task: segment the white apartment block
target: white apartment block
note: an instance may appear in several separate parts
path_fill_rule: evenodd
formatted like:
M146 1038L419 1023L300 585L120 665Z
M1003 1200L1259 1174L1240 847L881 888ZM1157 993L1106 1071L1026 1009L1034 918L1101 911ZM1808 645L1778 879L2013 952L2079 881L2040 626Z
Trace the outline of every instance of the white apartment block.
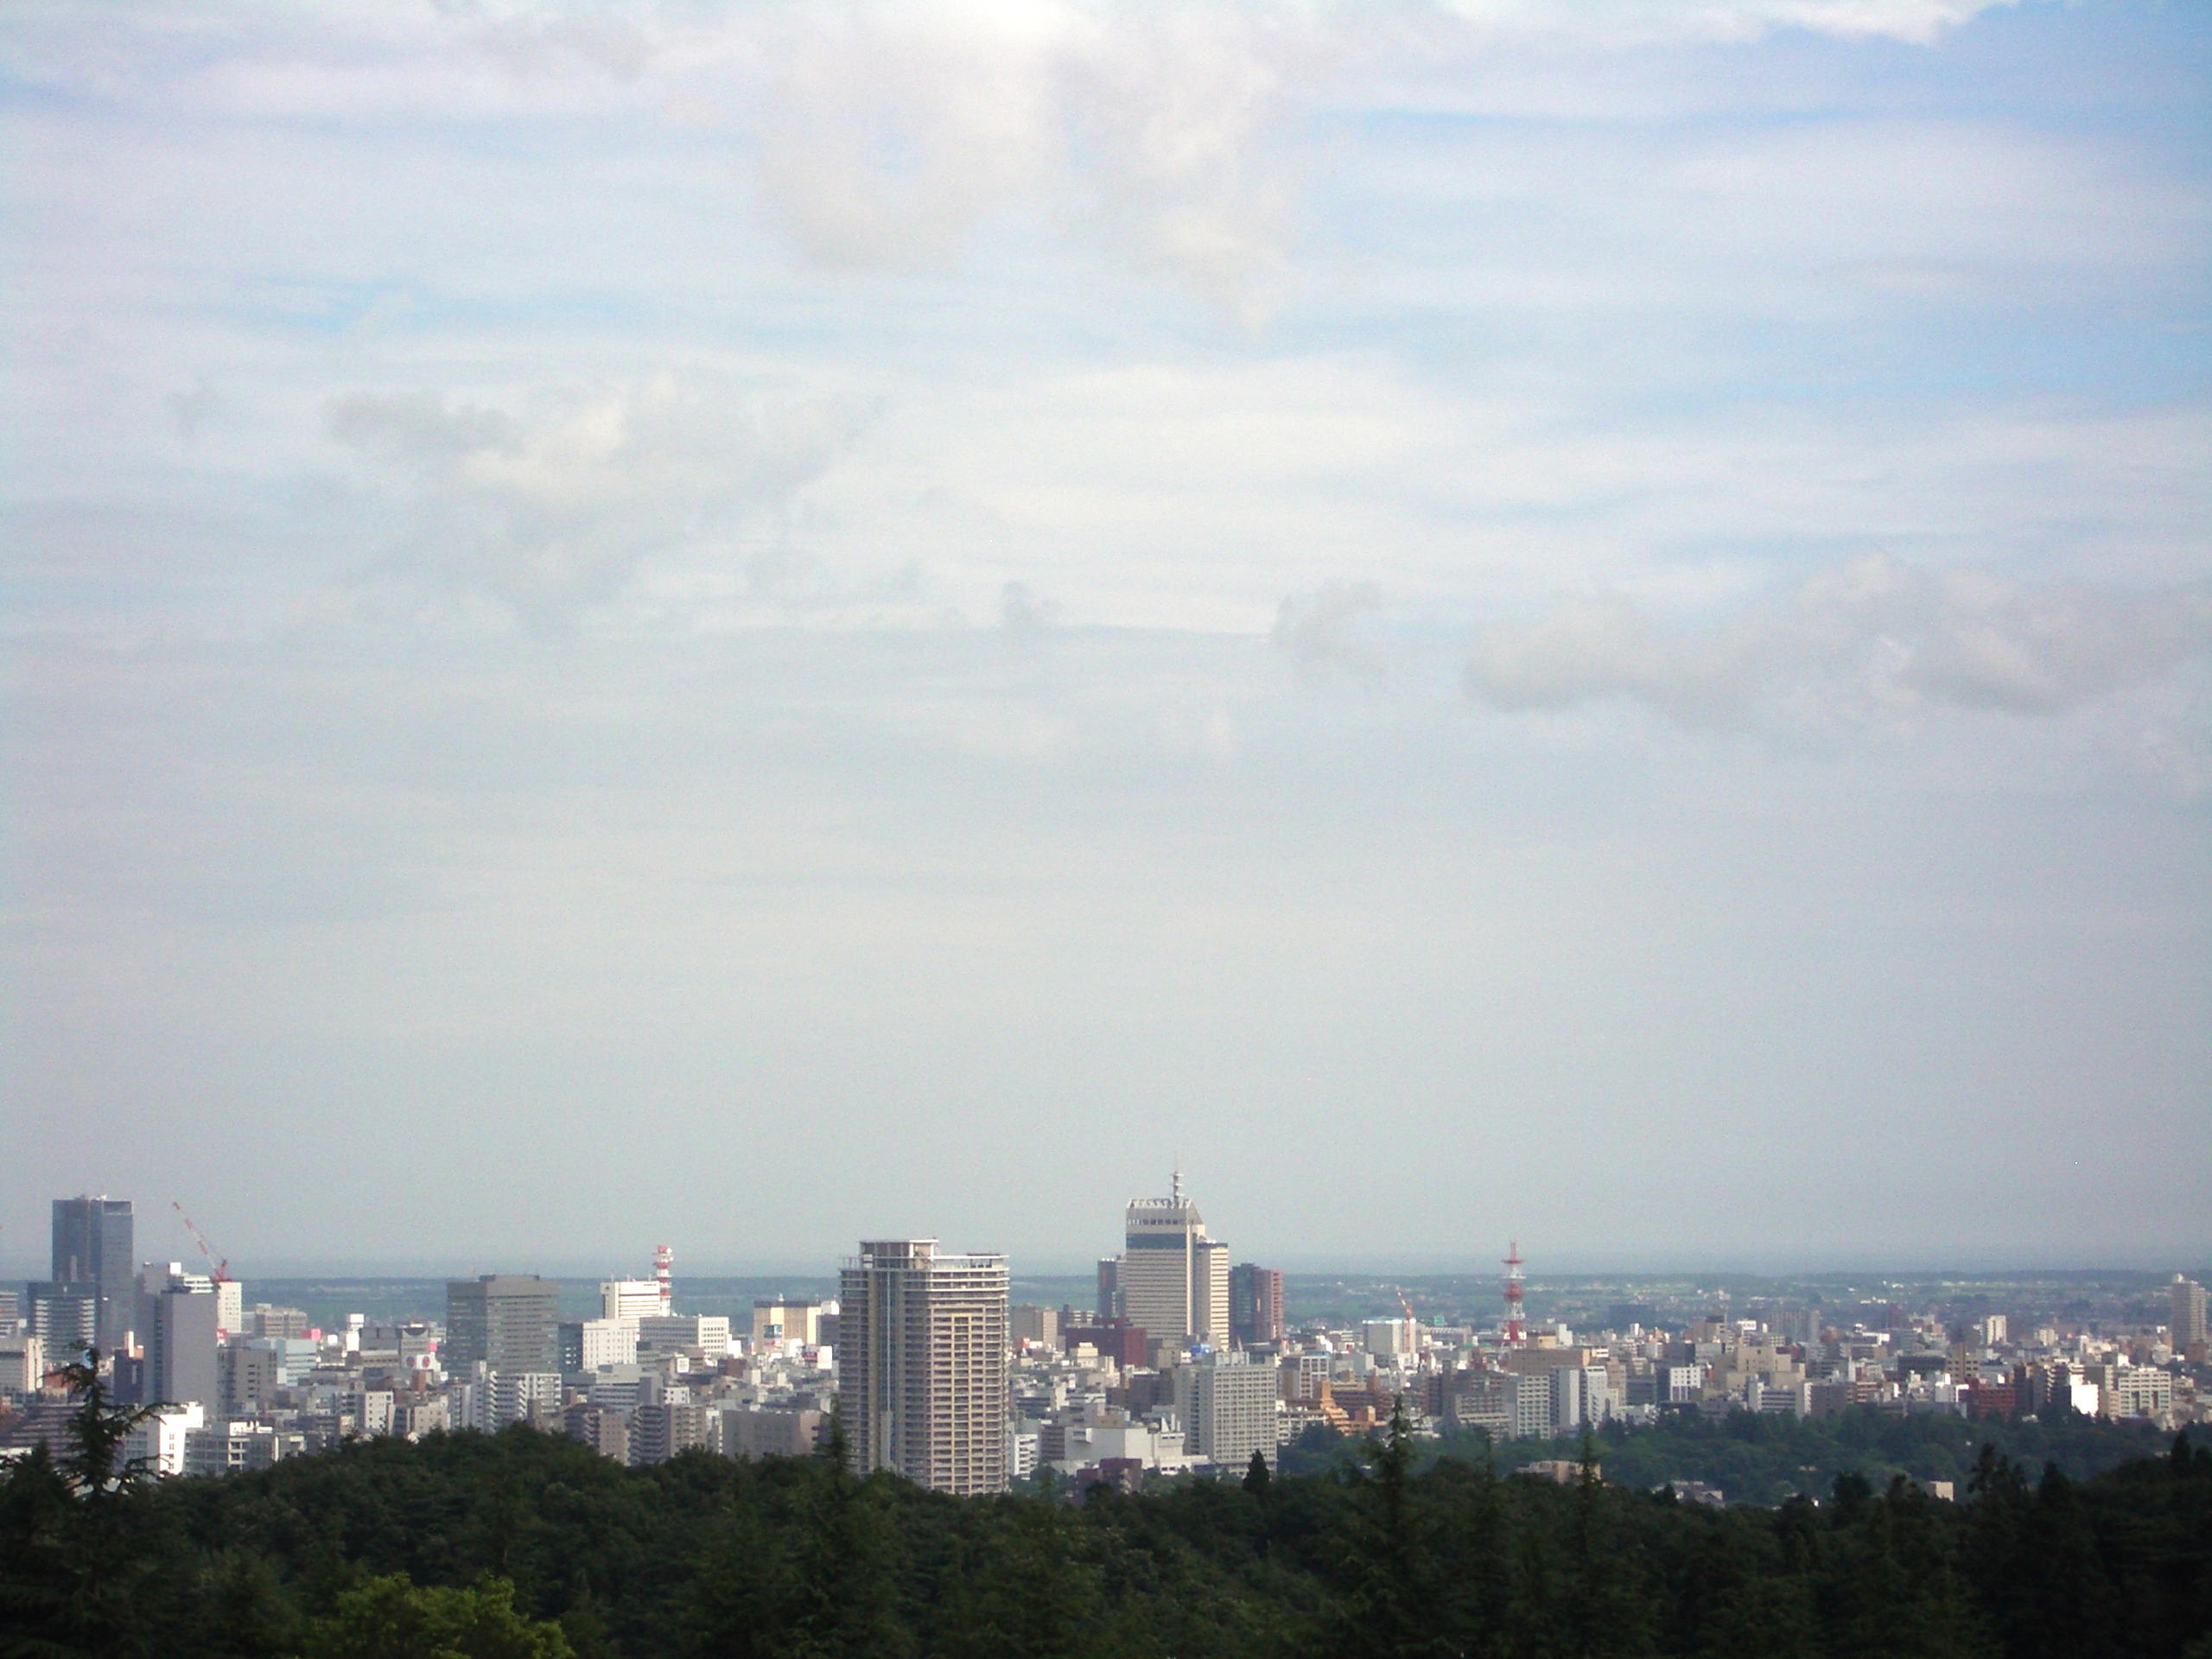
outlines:
M635 1364L639 1338L640 1320L617 1317L604 1317L581 1322L581 1369L595 1372L606 1367Z
M534 1406L542 1413L557 1412L562 1404L563 1380L557 1372L488 1372L484 1427L493 1430L530 1418Z
M1277 1453L1276 1404L1280 1390L1276 1371L1273 1365L1248 1363L1241 1355L1227 1355L1185 1364L1174 1372L1177 1406L1189 1451L1232 1471L1243 1470L1255 1452L1261 1452L1272 1465Z
M124 1440L124 1454L126 1461L137 1463L149 1474L164 1477L188 1473L188 1437L203 1427L206 1408L199 1402L188 1404L160 1406L132 1428Z

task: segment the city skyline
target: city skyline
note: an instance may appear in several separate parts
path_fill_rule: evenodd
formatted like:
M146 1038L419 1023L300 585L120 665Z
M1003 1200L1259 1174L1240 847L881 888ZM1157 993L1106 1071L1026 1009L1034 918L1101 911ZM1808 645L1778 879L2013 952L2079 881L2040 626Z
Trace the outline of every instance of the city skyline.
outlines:
M2196 1272L2190 1255L2145 1244L2096 1259L2060 1244L2044 1252L1916 1256L1898 1249L1824 1260L1801 1251L1745 1249L1699 1255L1587 1251L1569 1245L1541 1256L1538 1276L1572 1279L1617 1274L1635 1279L1702 1274L1718 1276L1860 1275L1875 1283L1884 1273L2013 1274L2118 1272L2164 1274L2177 1264ZM1123 1218L1113 1233L1126 1249L1141 1216L1151 1229L1170 1223L1189 1225L1224 1276L1219 1294L1233 1296L1228 1264L1234 1262L1308 1275L1367 1272L1502 1279L1508 1246L1436 1253L1313 1253L1297 1249L1238 1249L1210 1236L1179 1162L1171 1177L1171 1198L1134 1198L1108 1207ZM356 1256L238 1258L240 1277L441 1277L545 1273L570 1282L634 1273L642 1252L634 1243L622 1255L573 1255L517 1242L480 1255L435 1254L380 1260ZM825 1255L801 1253L767 1255L702 1253L663 1243L652 1248L657 1274L679 1258L688 1276L751 1279L785 1276L812 1282L833 1279L849 1246ZM1020 1277L1088 1283L1122 1255L1095 1256L1063 1248L1012 1254L981 1239L978 1247L1005 1259ZM213 1270L217 1264L180 1214L167 1231L140 1236L130 1273L171 1256ZM45 1279L51 1265L44 1257L15 1262L0 1253L0 1281ZM100 1193L98 1201L120 1208L125 1236L132 1231L132 1199ZM61 1209L92 1199L52 1200L58 1242ZM622 1281L641 1294L652 1288L653 1279L628 1278Z
M651 1466L696 1452L739 1459L831 1452L855 1475L887 1472L950 1496L1051 1492L1060 1479L1143 1491L1152 1483L1268 1472L1377 1434L1536 1449L1602 1428L1617 1450L1624 1435L1744 1414L1804 1424L1922 1418L2179 1432L2206 1418L2207 1291L2183 1272L2094 1283L2074 1280L1745 1286L1592 1284L1535 1300L1516 1243L1486 1287L1459 1281L1305 1287L1300 1308L1280 1270L1230 1256L1206 1226L1178 1162L1167 1195L1127 1203L1125 1249L1065 1300L1031 1300L1051 1281L1016 1280L1002 1254L941 1249L937 1237L865 1240L839 1263L835 1298L704 1279L678 1299L673 1246L655 1244L650 1278L620 1271L588 1289L520 1273L367 1287L373 1306L333 1310L346 1283L245 1282L208 1248L208 1274L154 1261L137 1273L120 1343L93 1353L104 1284L125 1268L136 1205L110 1194L54 1199L48 1279L0 1289L0 1460L29 1457L68 1431L73 1356L97 1363L118 1400L140 1408L130 1451L154 1476L260 1470L367 1436L408 1440L518 1426L567 1436L614 1463ZM1577 1464L1522 1452L1522 1469L1565 1482ZM1928 1497L1955 1499L1955 1486L1929 1477ZM1725 1502L1700 1480L1696 1502Z
M8 405L0 418L0 1259L35 1268L54 1193L137 1193L143 1256L194 1262L164 1215L178 1201L236 1262L414 1262L460 1274L627 1263L640 1236L730 1266L835 1260L857 1238L938 1235L1033 1262L1096 1259L1177 1153L1242 1260L1487 1263L1512 1239L1553 1263L2162 1264L2212 1255L2212 409L2203 321L2212 259L2212 15L2152 0L1415 1L1409 5L630 4L591 22L541 5L33 7L0 19Z

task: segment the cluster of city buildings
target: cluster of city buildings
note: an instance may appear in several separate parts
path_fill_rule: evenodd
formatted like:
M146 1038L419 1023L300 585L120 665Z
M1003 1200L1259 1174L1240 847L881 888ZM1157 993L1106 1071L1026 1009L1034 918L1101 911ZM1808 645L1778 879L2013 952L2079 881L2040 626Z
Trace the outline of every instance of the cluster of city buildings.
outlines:
M2176 1274L2164 1324L2102 1334L2052 1322L2015 1332L2003 1313L1959 1325L1889 1305L1766 1306L1750 1318L1709 1311L1667 1328L1630 1317L1588 1332L1524 1320L1516 1249L1497 1321L1421 1320L1401 1294L1395 1316L1288 1325L1281 1272L1229 1259L1177 1175L1170 1196L1128 1205L1121 1252L1101 1261L1090 1306L1011 1306L1005 1256L942 1251L935 1239L868 1240L842 1266L836 1297L756 1300L748 1319L675 1310L671 1258L664 1246L651 1277L602 1281L590 1316L565 1318L561 1285L537 1275L491 1274L448 1284L443 1320L346 1319L338 1329L314 1328L302 1310L251 1303L220 1262L206 1274L135 1259L130 1203L90 1197L54 1201L52 1278L0 1296L0 1458L66 1436L70 1402L58 1367L95 1348L117 1397L150 1408L130 1449L151 1471L192 1474L255 1467L347 1439L531 1424L638 1465L697 1447L734 1457L810 1452L837 1422L854 1469L891 1471L949 1493L994 1493L1048 1474L1076 1487L1205 1471L1239 1472L1313 1432L1363 1435L1400 1416L1414 1432L1537 1440L1681 1411L1828 1416L1853 1408L2006 1416L2063 1405L2088 1415L2173 1426L2210 1419L2204 1288Z

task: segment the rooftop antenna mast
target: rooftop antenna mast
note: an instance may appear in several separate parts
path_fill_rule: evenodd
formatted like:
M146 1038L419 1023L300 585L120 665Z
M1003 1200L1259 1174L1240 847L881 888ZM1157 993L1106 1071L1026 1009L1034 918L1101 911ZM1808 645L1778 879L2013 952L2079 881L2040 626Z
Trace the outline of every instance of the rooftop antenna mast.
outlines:
M1506 1270L1503 1290L1506 1315L1503 1331L1503 1344L1509 1348L1516 1348L1523 1344L1526 1337L1523 1305L1524 1289L1522 1276L1523 1259L1519 1256L1517 1240L1510 1243L1509 1255L1503 1261Z

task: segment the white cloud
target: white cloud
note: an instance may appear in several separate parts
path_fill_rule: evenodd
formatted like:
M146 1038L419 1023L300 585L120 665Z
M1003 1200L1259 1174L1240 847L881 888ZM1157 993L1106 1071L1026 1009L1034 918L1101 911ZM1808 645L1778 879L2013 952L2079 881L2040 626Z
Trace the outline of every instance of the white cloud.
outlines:
M1294 170L1283 159L1284 104L1299 76L1300 35L1266 16L1234 8L1156 15L1053 5L989 9L945 5L841 10L792 25L765 46L760 71L765 110L754 130L763 203L810 257L830 264L897 264L945 256L994 213L1044 202L1084 241L1130 264L1161 270L1241 315L1255 316L1282 265L1294 219Z
M741 540L741 532L773 529L798 492L830 466L862 423L862 411L834 400L751 396L708 380L665 375L592 396L555 397L523 416L448 401L438 394L354 392L331 400L325 411L329 435L368 460L370 487L387 493L404 527L383 560L358 580L382 598L410 604L437 592L488 600L534 626L571 621L584 609L618 599L647 561L679 557L750 572L770 586L790 572L762 564Z
M1850 39L1885 38L1923 44L1987 11L2015 4L2017 0L1441 0L1441 10L1474 27L1503 35L1560 35L1619 47L1675 41L1750 41L1777 30L1796 29Z
M1967 569L1927 573L1872 556L1816 573L1781 603L1757 607L1707 627L1670 627L1617 595L1574 601L1530 623L1490 628L1478 639L1464 671L1469 695L1505 710L1554 708L1615 698L1642 702L1687 723L1731 722L1777 705L1808 713L1897 716L1931 704L2042 715L2068 709L2212 651L2212 582L2133 592L2072 584L2028 584Z
M1316 675L1333 667L1367 678L1379 677L1385 670L1381 652L1357 634L1357 621L1381 607L1381 589L1372 582L1327 584L1310 596L1287 596L1280 607L1272 636L1276 645L1287 652L1303 674Z

